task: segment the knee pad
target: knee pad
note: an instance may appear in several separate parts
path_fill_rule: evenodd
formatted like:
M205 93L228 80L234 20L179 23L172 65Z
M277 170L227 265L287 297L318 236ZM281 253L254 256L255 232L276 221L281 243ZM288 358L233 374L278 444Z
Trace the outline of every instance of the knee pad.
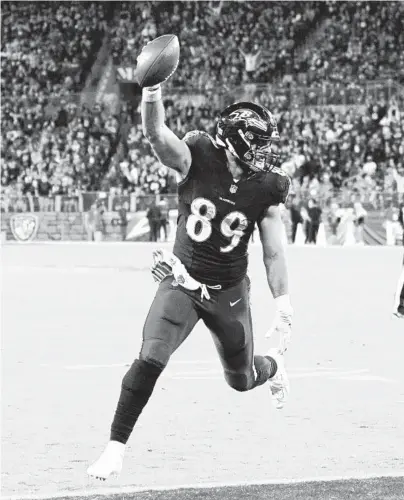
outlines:
M144 340L142 346L140 354L140 359L162 369L164 369L168 362L171 356L172 352L172 347L166 342L160 339L151 338L151 339Z
M225 379L229 386L233 389L239 392L244 392L249 391L253 384L253 381L249 381L249 377L245 374L241 374L227 371L225 371Z

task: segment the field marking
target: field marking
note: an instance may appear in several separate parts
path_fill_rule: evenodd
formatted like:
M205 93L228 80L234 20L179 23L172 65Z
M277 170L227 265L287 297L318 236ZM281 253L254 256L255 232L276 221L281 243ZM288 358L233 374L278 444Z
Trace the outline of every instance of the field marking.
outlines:
M2 500L50 500L60 498L89 498L95 496L101 496L131 494L154 491L158 492L167 491L173 491L187 489L201 490L244 487L253 486L287 485L308 483L312 482L316 483L359 480L365 480L387 478L404 478L404 472L399 473L395 471L387 471L382 474L379 472L356 475L334 476L320 476L297 478L287 478L246 481L207 483L195 483L176 485L140 486L105 487L89 489L67 490L51 494L12 495L8 496L2 496Z
M371 374L368 368L355 369L351 370L342 368L318 368L315 369L311 368L296 368L288 371L290 379L320 378L332 380L351 381L378 382L390 383L391 384L397 383L397 380L390 378ZM164 377L173 380L221 380L223 377L223 372L221 368L216 368L212 369L202 368L202 370L180 371L171 370L172 365L210 365L217 364L217 361L211 360L179 360L177 361L171 361L170 365L164 373ZM122 363L65 365L40 364L39 367L74 371L79 371L120 368L126 368L130 366L131 362L120 362Z
M350 368L336 367L329 368L321 367L316 368L310 367L296 367L288 370L288 373L300 378L309 377L338 376L347 376L370 372L369 368L349 369ZM216 365L220 368L215 369L213 373L222 373L219 360L213 359L211 360L171 360L165 371L165 374L174 375L200 375L204 373L211 374L212 370L204 368L203 371L199 370L193 370L189 372L176 372L169 369L174 365ZM43 368L49 368L67 370L86 370L110 368L120 368L130 366L132 362L121 362L117 363L85 364L61 365L57 365L45 363L38 365Z
M48 368L68 370L89 370L93 369L114 368L118 368L131 366L132 362L122 362L118 363L92 364L63 365L57 365L45 363L38 365L43 368ZM216 360L170 360L170 366L178 364L180 365L185 364L189 364L193 365L198 364L214 364L219 362Z

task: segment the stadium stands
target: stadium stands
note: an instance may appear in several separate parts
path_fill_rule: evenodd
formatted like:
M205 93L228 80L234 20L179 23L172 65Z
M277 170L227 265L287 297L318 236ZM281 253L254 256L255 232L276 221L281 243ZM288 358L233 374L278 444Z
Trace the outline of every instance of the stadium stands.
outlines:
M321 85L325 81L344 83L354 80L363 81L391 77L404 84L404 53L402 49L404 45L404 2L328 2L325 28L316 42L315 46L310 46L305 50L300 59L296 61L292 72L293 78L306 85Z
M109 7L108 3L90 2L59 3L49 2L2 2L2 56L1 60L2 130L2 144L1 148L2 170L1 182L4 195L22 192L47 196L51 194L67 193L93 185L99 173L94 171L91 165L103 165L111 148L111 137L116 133L117 123L103 116L101 110L78 109L78 103L71 100L72 94L81 88L89 71L106 32Z
M294 191L318 196L344 189L372 196L383 191L404 193L404 119L403 115L404 51L404 6L402 2L242 2L66 2L2 2L2 57L1 61L2 125L2 192L8 209L26 194L49 199L56 194L74 196L80 191L133 192L139 195L175 192L175 178L158 163L141 133L137 108L122 102L116 113L102 103L88 107L81 101L80 94L103 41L107 36L112 62L133 65L142 45L159 34L170 32L181 33L181 63L173 78L165 85L167 123L180 136L197 127L212 133L218 111L231 99L246 96L270 107L278 119L282 140L282 166L293 178ZM384 92L363 92L373 80ZM186 94L203 96L194 100Z

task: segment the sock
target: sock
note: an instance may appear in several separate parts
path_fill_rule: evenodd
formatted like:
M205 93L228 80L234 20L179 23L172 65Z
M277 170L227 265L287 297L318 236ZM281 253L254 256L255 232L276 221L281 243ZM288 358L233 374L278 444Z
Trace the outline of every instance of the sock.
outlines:
M259 386L263 384L269 379L273 377L276 373L277 369L277 363L272 357L268 356L263 356L256 355L254 358L254 365L257 373L257 377L254 386L255 387Z
M122 380L122 384L121 391L111 429L110 440L126 444L141 413L143 409L146 405L152 393L157 380L163 369L153 364L146 361L136 359Z

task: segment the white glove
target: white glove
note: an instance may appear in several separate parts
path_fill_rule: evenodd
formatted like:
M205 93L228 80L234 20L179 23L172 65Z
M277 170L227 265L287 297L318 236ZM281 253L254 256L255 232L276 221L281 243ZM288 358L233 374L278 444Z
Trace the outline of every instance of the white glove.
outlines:
M278 350L281 355L286 351L291 340L292 327L292 323L294 311L291 305L289 295L283 295L276 298L275 301L277 305L277 312L273 324L266 334L266 338L270 338L275 333L279 334L279 345Z

